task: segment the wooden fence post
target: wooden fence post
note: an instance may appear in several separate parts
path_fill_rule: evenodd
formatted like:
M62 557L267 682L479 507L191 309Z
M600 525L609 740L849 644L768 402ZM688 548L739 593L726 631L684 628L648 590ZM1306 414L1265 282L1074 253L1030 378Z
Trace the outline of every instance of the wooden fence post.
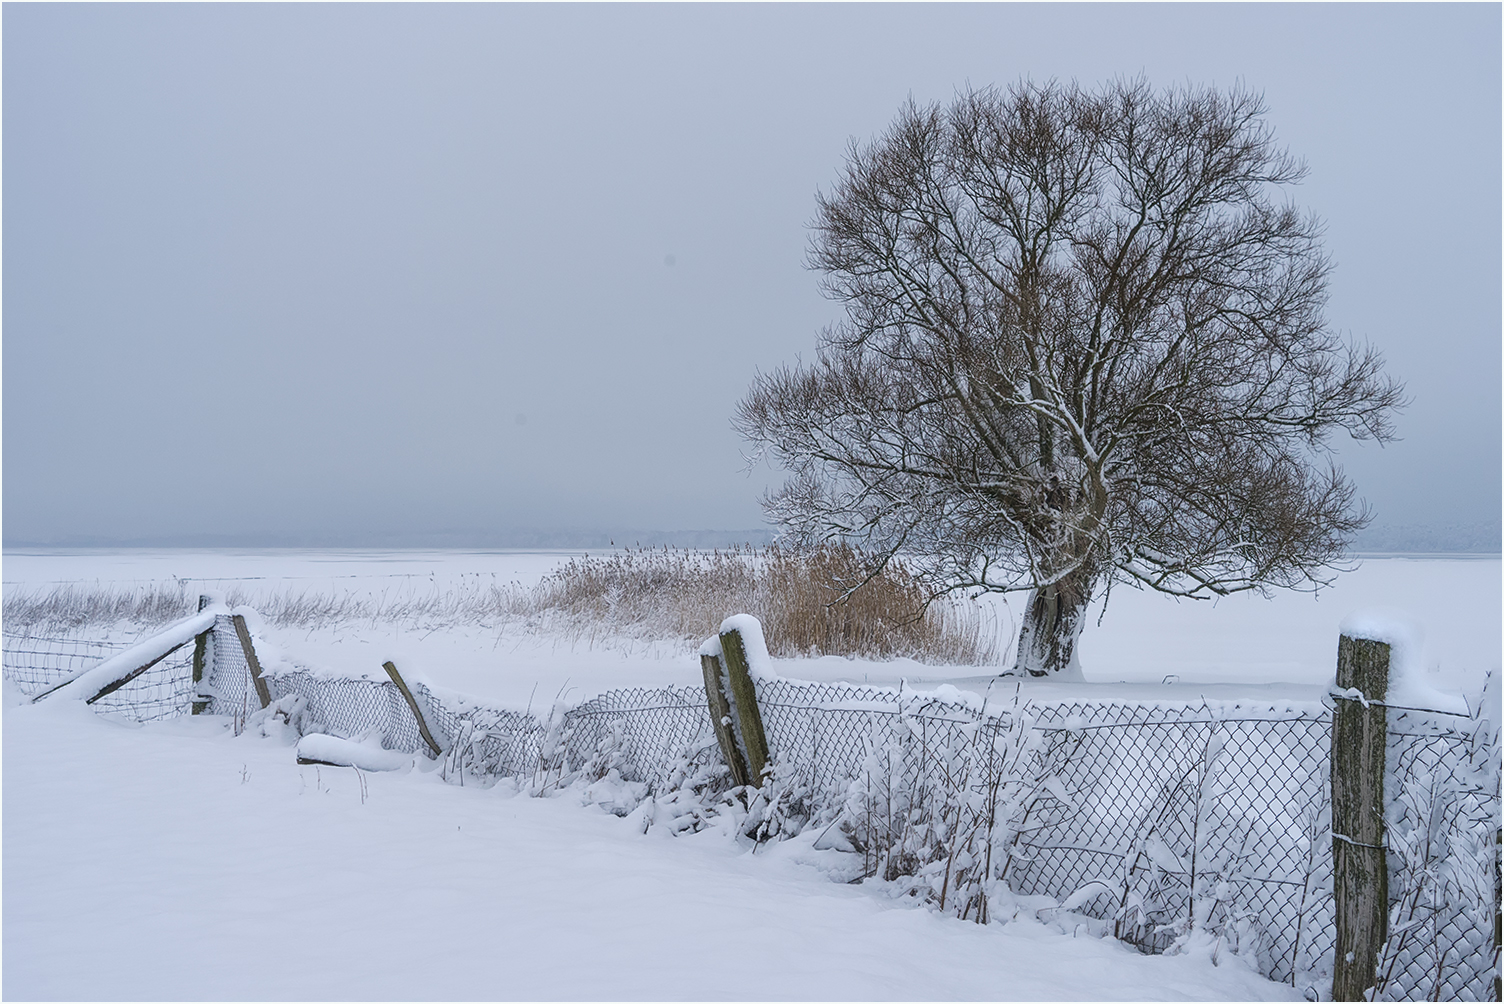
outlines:
M1387 937L1388 895L1384 821L1385 752L1387 729L1385 701L1389 684L1390 644L1344 635L1340 636L1336 680L1338 689L1355 689L1363 698L1338 696L1333 716L1331 756L1332 826L1336 936L1332 997L1333 1001L1362 1001L1377 981L1378 956Z
M731 723L731 708L723 688L720 657L702 653L701 660L709 711L724 759L730 769L733 784L741 786L749 783L746 764L736 743Z
M262 675L261 667L253 646L243 615L236 614L231 618L242 648L257 696L263 709L269 706L271 702L268 686Z
M443 755L443 751L432 735L413 695L392 661L385 661L383 667L399 690L415 719L422 738L432 752L432 760Z
M203 678L207 653L207 644L211 631L205 631L195 637L192 666L193 698L191 705L191 715L200 715L207 708L209 701L199 699L199 689ZM200 594L197 611L202 612L212 601L212 597Z
M748 783L760 787L763 780L763 770L768 761L768 748L754 684L750 676L744 643L739 631L733 628L720 634L722 655L732 696L735 702L738 722L744 747Z

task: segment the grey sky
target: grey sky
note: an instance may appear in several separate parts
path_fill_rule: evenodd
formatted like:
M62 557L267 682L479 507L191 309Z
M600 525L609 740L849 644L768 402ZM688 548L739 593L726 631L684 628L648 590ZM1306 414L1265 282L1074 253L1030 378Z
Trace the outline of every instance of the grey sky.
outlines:
M1328 315L1335 326L1379 345L1415 399L1388 449L1344 447L1340 458L1385 523L1497 528L1500 510L1500 8L1496 5L937 6L5 5L4 11L3 515L5 543L223 539L272 543L504 542L517 532L612 528L748 528L762 525L756 497L772 475L745 476L729 413L756 370L812 353L817 329L835 315L802 262L814 193L834 179L849 139L883 130L905 97L944 101L963 86L1055 77L1090 82L1143 72L1153 84L1243 82L1265 93L1279 137L1312 168L1296 199L1325 218L1336 269Z

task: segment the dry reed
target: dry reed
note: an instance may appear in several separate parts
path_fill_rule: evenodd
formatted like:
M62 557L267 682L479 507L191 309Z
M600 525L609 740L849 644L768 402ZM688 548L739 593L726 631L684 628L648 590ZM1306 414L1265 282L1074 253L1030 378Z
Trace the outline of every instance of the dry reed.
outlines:
M875 575L867 557L846 545L831 545L801 552L777 547L710 552L628 549L604 558L576 558L541 583L536 592L542 608L557 610L580 623L604 623L635 634L697 641L715 632L728 612L750 612L762 621L771 652L779 656L817 655L906 656L937 663L992 664L998 656L995 634L975 606L943 598L926 605L924 589L897 560Z
M882 658L905 656L933 663L992 665L999 657L996 633L975 605L943 598L925 605L925 590L898 561L876 574L863 553L840 544L802 552L773 547L712 551L632 549L573 559L531 588L466 579L456 586L419 593L406 588L384 593L231 589L227 602L252 606L272 625L310 630L363 621L393 623L433 630L460 626L547 631L574 638L614 636L699 644L731 613L751 613L761 619L774 656L849 655ZM62 633L126 624L147 628L185 616L195 608L197 594L183 582L130 587L62 585L43 590L9 589L4 598L4 628L7 633Z

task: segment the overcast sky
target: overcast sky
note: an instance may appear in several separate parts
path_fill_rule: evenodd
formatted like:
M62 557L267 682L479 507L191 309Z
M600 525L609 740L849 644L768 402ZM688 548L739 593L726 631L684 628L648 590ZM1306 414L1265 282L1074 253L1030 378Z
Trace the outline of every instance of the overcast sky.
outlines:
M1335 327L1378 345L1415 400L1398 422L1404 441L1384 449L1343 446L1340 458L1384 524L1497 529L1500 511L1500 9L1497 5L942 6L6 5L3 10L3 533L6 544L210 540L308 544L520 542L529 534L762 527L757 496L776 474L746 475L729 414L757 369L812 355L818 329L836 315L802 263L815 194L835 179L849 141L882 131L906 97L942 102L967 85L1144 74L1152 83L1245 84L1265 93L1278 136L1311 167L1295 198L1324 217L1335 270L1328 316Z

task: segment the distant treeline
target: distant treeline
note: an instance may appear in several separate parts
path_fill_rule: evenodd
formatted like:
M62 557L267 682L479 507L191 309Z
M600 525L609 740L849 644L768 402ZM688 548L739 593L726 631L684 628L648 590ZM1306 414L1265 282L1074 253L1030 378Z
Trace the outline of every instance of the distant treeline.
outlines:
M767 528L735 530L681 530L605 529L526 529L380 533L292 533L193 534L129 537L72 535L35 539L4 539L5 549L48 547L87 548L287 548L460 549L483 548L564 549L623 547L672 547L696 549L722 549L740 546L764 546L773 542L775 531Z
M1501 552L1501 524L1496 521L1471 523L1375 523L1359 533L1352 546L1353 551L1361 553L1482 553L1497 554Z
M768 528L736 530L691 530L567 529L538 529L419 532L396 534L199 534L124 538L82 535L33 540L5 539L5 549L46 547L112 548L148 547L221 548L487 548L570 549L621 547L672 547L696 549L722 549L739 546L764 546L772 542L777 532ZM1377 523L1360 532L1351 547L1356 553L1464 553L1497 554L1504 550L1500 522L1445 523Z

